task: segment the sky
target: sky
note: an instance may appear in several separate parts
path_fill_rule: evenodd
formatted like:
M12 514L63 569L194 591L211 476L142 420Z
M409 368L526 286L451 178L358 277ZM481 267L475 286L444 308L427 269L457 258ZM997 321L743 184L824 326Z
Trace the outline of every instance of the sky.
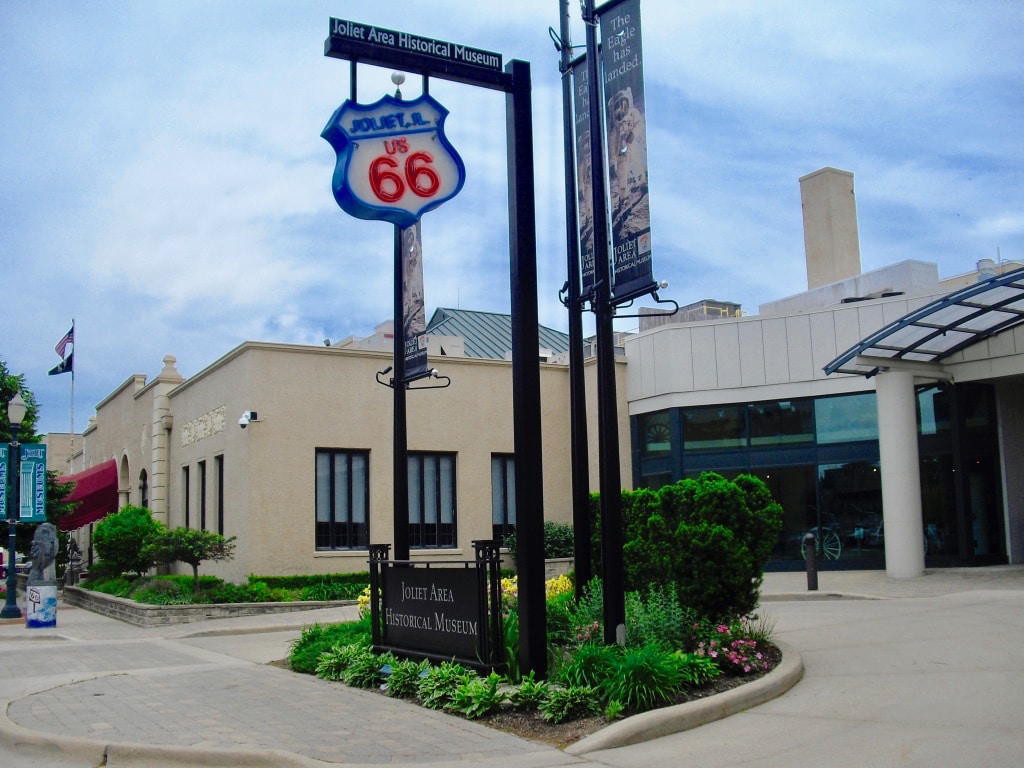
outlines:
M97 404L135 373L155 377L168 353L188 378L246 340L307 344L369 335L392 314L392 226L353 218L338 208L330 191L336 155L319 133L350 91L348 63L322 55L331 16L469 46L531 63L540 321L566 331L568 318L556 295L566 278L562 113L558 56L547 28L559 28L558 0L528 0L492 5L469 0L115 1L0 0L0 271L3 281L0 357L37 396L39 433L84 429ZM706 298L736 302L753 315L759 305L806 289L799 178L827 165L854 173L863 270L911 259L937 263L942 278L971 271L980 259L1024 259L1024 2L974 1L641 0L654 278L670 283L662 295L683 305ZM445 132L467 168L460 194L422 217L426 315L438 306L507 313L510 307L504 95L434 78L429 92L449 110ZM357 68L358 101L368 103L394 91L389 71L363 66ZM60 360L53 348L74 320L76 332L74 402L70 375L46 375ZM585 43L578 1L570 0L572 43ZM402 85L406 99L419 95L419 77Z

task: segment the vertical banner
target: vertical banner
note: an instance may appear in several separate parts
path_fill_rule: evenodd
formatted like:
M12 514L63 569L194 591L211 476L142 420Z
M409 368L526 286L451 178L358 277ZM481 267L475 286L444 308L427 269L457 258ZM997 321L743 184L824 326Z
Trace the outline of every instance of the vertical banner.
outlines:
M420 220L414 224L401 230L402 254L402 297L403 309L402 328L405 359L405 375L407 379L425 375L427 367L427 344L425 314Z
M22 444L20 448L21 460L21 479L18 521L24 523L39 523L46 522L46 446L41 444Z
M654 287L652 268L645 110L639 0L624 0L610 9L600 8L601 47L606 123L606 133L613 255L613 297L620 302L647 292Z
M2 481L2 493L0 493L0 521L6 521L7 517L8 476L8 459L9 451L8 444L4 443L0 445L0 481Z
M8 482L19 482L19 510L11 510L17 522L30 523L46 521L46 446L41 444L20 444L20 479L9 478L11 454L7 443L0 445L0 478L3 482L3 491L0 495L0 521L7 520L8 506Z
M571 66L574 86L574 123L577 175L577 202L581 276L581 296L590 296L595 282L595 258L591 148L591 139L589 119L589 83L587 63L585 57L581 57Z

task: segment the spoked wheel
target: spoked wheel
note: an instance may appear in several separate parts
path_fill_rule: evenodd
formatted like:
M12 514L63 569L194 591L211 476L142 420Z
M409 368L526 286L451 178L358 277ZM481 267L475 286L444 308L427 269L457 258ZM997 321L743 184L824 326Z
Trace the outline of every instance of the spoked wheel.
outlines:
M841 555L842 549L842 543L841 539L837 533L833 531L826 531L823 537L816 537L815 542L816 555L827 560L838 560ZM806 559L806 549L801 545L801 556Z

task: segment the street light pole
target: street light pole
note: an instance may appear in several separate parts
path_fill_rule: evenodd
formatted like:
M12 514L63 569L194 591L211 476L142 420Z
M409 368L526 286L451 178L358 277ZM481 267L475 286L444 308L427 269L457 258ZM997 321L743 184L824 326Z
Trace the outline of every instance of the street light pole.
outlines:
M8 476L12 478L7 516L8 532L8 561L5 605L0 612L1 619L21 619L22 615L17 603L16 590L17 586L16 565L16 522L20 512L20 445L18 438L22 422L27 412L27 406L20 393L16 393L7 406L11 435L9 447L9 468ZM4 478L5 484L9 478Z

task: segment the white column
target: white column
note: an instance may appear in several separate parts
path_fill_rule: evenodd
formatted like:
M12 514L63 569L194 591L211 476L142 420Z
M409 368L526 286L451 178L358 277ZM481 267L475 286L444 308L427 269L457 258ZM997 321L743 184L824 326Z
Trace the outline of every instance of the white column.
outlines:
M891 370L877 375L876 384L884 525L884 537L887 575L894 578L908 578L924 575L924 546L919 459L916 420L916 404L912 373Z

